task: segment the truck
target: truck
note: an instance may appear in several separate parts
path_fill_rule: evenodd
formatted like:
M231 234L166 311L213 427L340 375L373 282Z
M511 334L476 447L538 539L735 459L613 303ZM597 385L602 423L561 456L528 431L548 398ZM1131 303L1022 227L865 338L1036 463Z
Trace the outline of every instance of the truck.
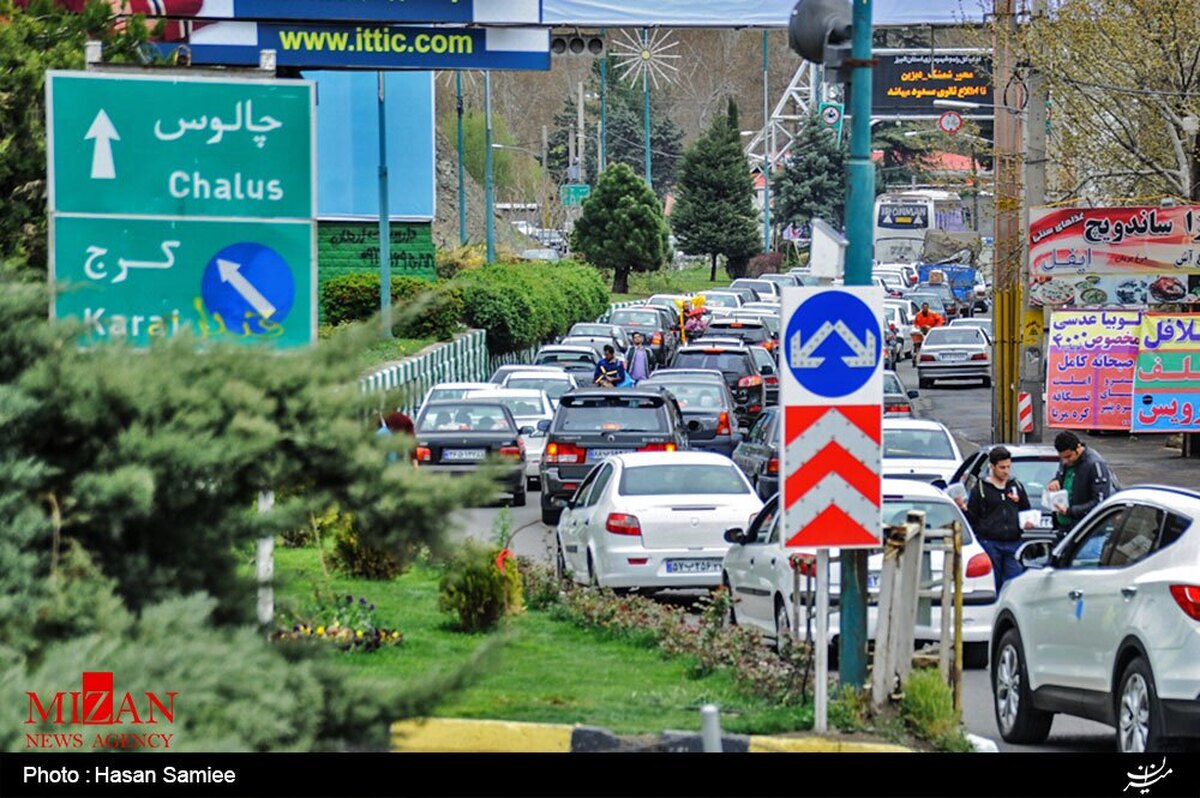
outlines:
M972 266L957 264L918 264L919 283L935 285L942 283L949 284L956 298L962 302L968 310L967 315L971 315L970 310L975 306L975 286L977 279L977 270Z

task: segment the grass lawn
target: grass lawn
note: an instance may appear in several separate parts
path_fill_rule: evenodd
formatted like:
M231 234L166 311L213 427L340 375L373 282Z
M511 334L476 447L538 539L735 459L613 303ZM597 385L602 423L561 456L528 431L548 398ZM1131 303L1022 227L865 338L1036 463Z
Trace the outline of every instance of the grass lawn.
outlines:
M374 366L400 360L415 354L431 344L436 343L436 339L432 338L411 339L403 338L375 341L363 350L360 356L360 365L364 370Z
M687 293L728 286L731 281L723 267L717 267L717 281L709 281L710 265L690 266L681 270L662 270L650 273L631 273L629 279L629 294L611 294L611 302L619 302L648 297L656 293ZM607 275L607 283L611 286L611 275Z
M509 621L514 640L501 651L493 669L463 691L449 698L437 714L443 716L597 725L624 734L657 733L665 729L699 730L699 706L712 701L721 707L723 728L732 732L774 733L812 727L812 709L781 707L737 693L728 674L720 673L696 679L689 675L687 660L665 659L657 652L555 619L546 611L530 611ZM349 678L358 675L409 683L464 662L487 636L463 634L449 627L450 615L437 610L437 571L420 565L394 582L373 582L333 576L330 588L338 593L365 597L376 604L379 625L400 630L405 636L405 644L372 652L340 655ZM325 582L315 549L276 549L277 598L281 612L308 604L314 587Z

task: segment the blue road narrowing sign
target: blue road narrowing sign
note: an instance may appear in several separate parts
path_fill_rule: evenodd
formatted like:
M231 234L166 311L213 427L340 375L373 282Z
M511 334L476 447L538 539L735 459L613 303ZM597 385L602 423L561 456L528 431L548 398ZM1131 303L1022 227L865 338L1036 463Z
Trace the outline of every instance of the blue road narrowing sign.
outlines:
M848 396L864 388L877 372L882 348L880 316L863 299L847 291L832 289L815 293L801 302L787 321L783 353L791 374L804 389L820 397L839 398Z
M261 335L283 324L294 304L296 288L290 268L282 256L272 248L254 242L242 242L222 248L207 264L202 278L201 293L208 312L221 320L228 329L254 335Z

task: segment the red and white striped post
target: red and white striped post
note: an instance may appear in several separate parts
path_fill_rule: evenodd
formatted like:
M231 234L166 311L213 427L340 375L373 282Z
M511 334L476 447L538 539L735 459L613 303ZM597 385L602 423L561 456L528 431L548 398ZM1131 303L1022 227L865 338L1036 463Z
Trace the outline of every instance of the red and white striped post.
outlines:
M1025 435L1034 429L1032 398L1031 394L1027 392L1020 392L1018 395L1018 414L1019 430L1021 434L1022 443L1025 443Z

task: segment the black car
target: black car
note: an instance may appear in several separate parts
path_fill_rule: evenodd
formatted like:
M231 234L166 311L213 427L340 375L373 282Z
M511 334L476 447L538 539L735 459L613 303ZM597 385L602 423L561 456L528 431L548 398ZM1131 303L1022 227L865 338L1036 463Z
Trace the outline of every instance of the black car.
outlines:
M621 328L632 342L633 333L641 333L644 338L644 343L650 350L655 360L655 365L664 365L669 362L676 350L679 342L678 319L671 320L672 314L665 309L652 306L617 308L612 312L608 323Z
M697 377L677 376L670 370L658 372L662 377L648 381L642 381L639 386L647 389L659 387L671 393L681 410L688 434L689 448L693 450L711 451L730 456L743 437L738 427L733 398L724 382Z
M547 432L540 468L542 521L547 524L557 524L563 506L594 466L609 456L637 451L672 451L689 448L688 435L684 418L676 401L667 391L651 388L585 388L563 394L553 420L540 422L538 426Z
M1046 484L1052 481L1060 463L1057 452L1051 444L1005 445L1012 455L1012 475L1025 486L1033 508L1041 510L1042 515L1037 529L1023 531L1023 540L1053 540L1055 536L1052 524L1053 513L1041 507L1040 500ZM989 453L995 445L989 444L983 446L971 455L967 456L952 477L951 484L962 482L968 493L979 490L979 481L987 475Z
M763 412L733 454L732 459L754 484L760 498L766 500L779 490L779 426L780 413L778 407L770 407Z
M766 388L762 374L753 355L746 346L716 345L706 345L702 342L681 347L670 365L675 368L693 368L718 370L722 373L735 401L735 408L739 421L739 426L748 427L755 421L765 406Z
M748 346L759 346L772 351L775 347L775 340L768 326L762 320L743 318L730 318L726 319L715 319L709 323L703 336L724 336L737 338Z
M779 401L779 381L778 366L773 353L762 347L755 346L748 348L757 363L764 382L764 397L768 406L777 405Z
M511 413L501 402L481 399L428 401L415 422L416 455L421 469L454 475L472 474L487 460L497 456L511 462L511 468L506 468L500 478L502 487L512 495L512 504L519 507L526 505L525 451L521 433Z
M915 289L915 293L935 294L940 299L945 307L947 322L956 318L966 318L973 315L972 307L958 298L950 284L944 283L922 283Z

